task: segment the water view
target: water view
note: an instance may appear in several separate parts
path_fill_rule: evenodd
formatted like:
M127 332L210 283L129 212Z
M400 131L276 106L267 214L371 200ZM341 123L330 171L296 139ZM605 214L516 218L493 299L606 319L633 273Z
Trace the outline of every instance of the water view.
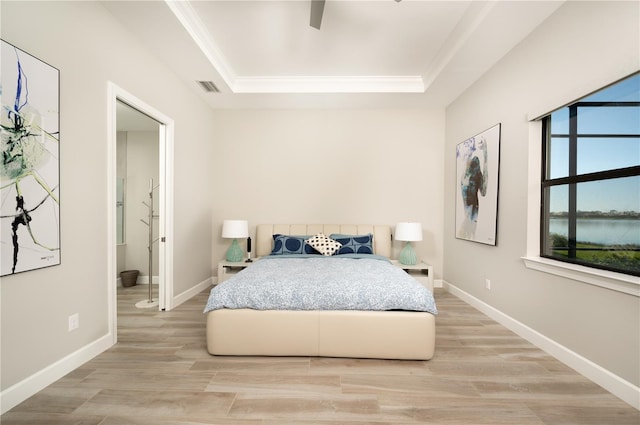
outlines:
M608 245L625 245L629 244L640 245L640 220L636 219L589 218L582 219L578 218L577 221L576 239L581 242L589 242ZM568 218L551 218L549 221L549 231L566 237L568 233Z

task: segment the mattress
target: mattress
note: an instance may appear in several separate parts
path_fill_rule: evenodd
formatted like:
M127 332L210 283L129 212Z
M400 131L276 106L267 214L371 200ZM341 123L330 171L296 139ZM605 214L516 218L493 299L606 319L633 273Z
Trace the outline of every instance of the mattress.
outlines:
M403 310L408 311L423 311L437 314L435 302L430 291L401 269L395 266L385 257L374 255L347 254L327 257L320 255L272 255L259 259L253 264L212 289L204 312L225 308L235 309L248 308L258 310L345 310L378 311Z

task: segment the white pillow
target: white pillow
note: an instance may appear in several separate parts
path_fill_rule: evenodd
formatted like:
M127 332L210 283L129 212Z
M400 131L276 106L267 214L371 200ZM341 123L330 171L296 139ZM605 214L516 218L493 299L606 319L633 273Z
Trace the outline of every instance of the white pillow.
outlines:
M312 247L321 254L325 256L330 256L334 254L341 248L342 244L328 237L322 233L319 233L314 236L306 240L305 242Z

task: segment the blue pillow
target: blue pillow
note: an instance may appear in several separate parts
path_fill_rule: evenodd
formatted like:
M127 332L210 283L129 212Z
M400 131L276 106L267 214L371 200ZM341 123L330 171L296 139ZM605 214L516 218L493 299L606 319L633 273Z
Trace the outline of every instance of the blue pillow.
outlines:
M329 238L333 239L342 244L342 246L335 255L346 254L374 254L372 242L374 236L370 233L365 235L353 235L331 234Z
M271 255L309 254L313 254L320 255L314 248L305 243L305 240L310 238L312 236L300 236L277 234L273 234L274 244Z

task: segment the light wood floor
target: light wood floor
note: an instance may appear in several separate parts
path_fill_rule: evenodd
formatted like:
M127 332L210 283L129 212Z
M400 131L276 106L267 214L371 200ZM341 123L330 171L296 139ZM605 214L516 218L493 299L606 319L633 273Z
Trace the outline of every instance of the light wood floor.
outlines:
M450 294L437 289L436 298L440 314L437 319L436 357L428 362L321 358L212 357L206 352L203 309L208 290L170 312L160 312L134 308L135 302L145 299L148 288L144 285L120 290L118 298L119 309L118 344L0 417L0 424L165 425L225 424L230 425L428 424L607 425L640 424L639 412Z

